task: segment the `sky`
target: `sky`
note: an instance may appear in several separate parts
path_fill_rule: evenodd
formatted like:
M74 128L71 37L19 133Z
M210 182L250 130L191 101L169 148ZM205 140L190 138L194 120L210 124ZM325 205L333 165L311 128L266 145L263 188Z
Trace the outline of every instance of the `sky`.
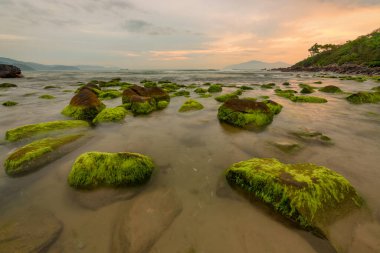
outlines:
M270 62L282 61L292 64L308 56L307 49L315 43L330 43L339 44L371 32L380 27L380 0L206 0L35 0L0 0L0 56L46 64L86 65L98 65L134 69L201 68L222 68L228 65L254 60Z

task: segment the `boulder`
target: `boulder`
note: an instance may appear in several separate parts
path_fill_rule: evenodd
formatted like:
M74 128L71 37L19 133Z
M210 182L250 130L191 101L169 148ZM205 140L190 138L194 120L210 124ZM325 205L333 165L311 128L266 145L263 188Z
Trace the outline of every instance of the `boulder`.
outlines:
M124 187L140 185L147 182L150 178L154 168L154 165L152 159L146 156L140 154L127 152L117 153L95 152L86 152L76 159L68 177L68 182L71 187L82 189L93 189L99 187Z
M6 131L5 136L5 140L12 142L20 140L26 138L30 138L36 136L40 136L51 132L63 130L76 129L88 129L90 126L88 122L80 120L61 120L59 121L43 122L41 123L26 125L8 130Z
M347 97L346 100L353 104L357 104L372 103L379 103L380 101L380 92L358 92Z
M76 134L78 135L69 135L61 137L50 138L50 137L35 141L20 148L15 151L9 155L6 159L4 163L5 172L10 176L20 176L29 173L38 169L44 165L57 159L63 156L72 150L76 146L73 146L75 141L84 135Z
M273 114L279 114L281 111L283 107L282 105L272 100L263 100L265 101L261 101L266 104Z
M105 106L98 98L96 94L91 91L87 89L82 89L71 99L70 104L63 109L62 114L69 117L80 120L93 120L99 112L103 110Z
M18 67L11 65L4 64L0 64L0 78L19 78L23 77L23 76L20 69Z
M16 84L8 83L1 83L0 86L0 88L5 88L18 87Z
M208 92L211 93L221 92L222 90L222 85L216 84L211 84L208 89Z
M204 108L202 104L197 101L192 99L188 99L188 100L184 102L184 104L180 107L179 112L185 112L195 110L200 110Z
M248 129L252 129L264 127L272 122L274 114L268 106L263 102L258 102L248 99L230 99L220 106L218 110L218 119L231 125Z
M327 93L340 93L344 92L338 87L333 85L329 85L324 87L323 87L319 89L319 91Z
M107 108L103 110L94 118L93 122L94 124L108 122L115 122L122 121L128 113L128 111L122 107L118 107L114 108Z
M173 190L166 188L160 188L140 195L132 202L129 211L123 212L121 217L115 222L115 230L112 239L111 252L118 252L139 253L148 252L154 244L173 222L177 216L182 212L182 204Z
M326 235L328 225L362 205L362 201L353 187L344 177L333 171L325 167L315 165L310 163L302 164L284 164L273 158L254 158L249 160L236 163L226 170L226 178L230 185L244 192L248 196L262 201L271 207L277 212L296 223L306 230L310 230L322 235Z
M0 225L0 251L5 253L9 252L28 253L46 252L59 236L63 228L62 224L55 216L48 212L27 211L29 212L24 212L20 215L8 219Z
M19 103L12 101L5 101L7 102L3 102L2 105L8 107L17 105Z
M219 102L224 102L230 99L238 99L238 96L242 94L242 91L241 90L237 90L237 91L230 93L225 94L215 97L215 100Z

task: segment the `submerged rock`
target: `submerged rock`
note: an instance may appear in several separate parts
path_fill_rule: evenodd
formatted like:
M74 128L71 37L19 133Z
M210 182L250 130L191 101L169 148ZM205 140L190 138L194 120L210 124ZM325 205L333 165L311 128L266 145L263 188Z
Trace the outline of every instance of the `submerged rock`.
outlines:
M75 119L86 120L93 120L99 112L103 110L105 106L98 98L96 94L91 91L87 89L83 89L71 99L70 104L63 109L62 114L66 116L71 117Z
M327 93L340 93L344 92L338 87L333 85L329 85L324 87L323 87L319 89L319 91Z
M47 94L46 94L39 96L39 98L44 99L54 99L55 97L51 95Z
M17 87L17 85L16 84L8 83L1 83L0 86L0 88L6 88Z
M85 129L90 127L89 123L85 121L79 120L63 120L61 121L42 122L42 123L26 125L12 129L6 131L5 135L5 139L12 142L20 140L25 138L29 138L34 136L43 134L54 131L70 129Z
M127 213L124 212L120 219L116 221L114 235L113 233L112 239L111 252L118 252L139 253L148 252L154 244L169 227L182 210L182 204L173 190L165 188L161 188L139 195L132 203L132 205Z
M119 153L93 152L88 152L81 155L76 159L68 177L68 181L69 185L76 188L89 189L100 187L123 187L141 185L149 180L154 168L154 165L152 159L146 156L140 154L127 152Z
M20 78L24 76L22 74L20 68L16 67L16 66L4 64L0 64L0 78Z
M265 101L261 101L266 104L273 114L279 114L281 111L283 107L282 105L272 100L263 100Z
M237 91L230 93L225 94L215 97L215 100L219 102L224 102L230 99L238 99L239 95L243 94L242 93L241 90L237 90Z
M14 106L18 104L17 102L11 101L5 101L7 102L3 102L2 105L7 107L12 106Z
M109 90L105 91L100 91L98 96L99 98L99 99L103 100L114 99L120 97L121 97L122 93L120 91L114 90Z
M353 104L374 103L379 103L380 101L380 92L358 92L347 97L346 100Z
M195 110L201 110L205 107L202 104L197 101L193 99L188 99L188 100L184 102L184 104L180 107L179 112L185 112Z
M230 124L236 126L244 128L258 128L266 126L272 122L274 113L271 110L264 102L259 102L253 101L249 99L230 99L220 106L218 110L218 119L222 121Z
M318 97L312 96L291 96L290 99L293 102L311 103L327 103L328 101L326 99Z
M128 113L128 111L122 107L118 107L114 108L107 108L103 110L94 118L93 122L94 124L108 122L113 122L122 121Z
M291 134L299 138L304 141L311 142L317 142L322 144L329 145L333 144L331 138L321 133L321 132L305 129L299 131L291 132Z
M211 93L221 92L222 90L222 85L216 84L211 84L208 89L208 92Z
M274 83L269 83L267 84L263 84L262 83L261 88L266 89L273 89L274 88L276 84Z
M188 97L190 96L190 92L185 90L178 90L180 91L176 91L173 95L173 97L179 96L183 96Z
M74 147L73 145L69 145L84 135L76 134L78 135L71 135L60 137L50 138L50 137L35 141L20 148L15 151L10 155L6 159L4 163L5 172L10 176L18 176L23 175L29 173L38 169L44 165L57 159L63 156L72 150Z
M273 143L273 147L274 146L283 152L291 154L298 152L302 148L298 143L282 142L277 142Z
M200 87L198 88L197 88L193 91L198 94L203 94L207 93L207 89L205 89Z
M309 86L310 87L303 87L300 92L300 93L305 94L309 94L315 92L313 88Z
M308 163L304 164L284 164L275 159L266 158L262 159L254 158L249 160L233 164L230 168L226 170L226 178L230 185L239 189L246 193L249 197L253 197L261 200L270 206L275 210L287 218L297 223L305 229L314 231L320 234L326 234L326 229L327 225L361 205L362 201L353 187L344 177L333 171L325 167Z
M61 222L49 212L34 211L32 212L28 211L10 219L0 225L0 251L6 253L14 253L18 252L23 253L46 252L59 236L62 230L63 226Z

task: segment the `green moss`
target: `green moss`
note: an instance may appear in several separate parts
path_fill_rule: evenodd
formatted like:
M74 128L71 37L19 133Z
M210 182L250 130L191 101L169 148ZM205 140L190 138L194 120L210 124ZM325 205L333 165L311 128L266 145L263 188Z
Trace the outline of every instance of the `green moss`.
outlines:
M271 100L265 100L261 102L265 103L273 114L279 114L281 111L283 107L280 103L279 105L278 103Z
M93 107L76 106L70 105L66 106L61 113L66 116L71 117L75 119L82 120L93 120L99 112L106 108L104 104L100 104L99 106Z
M164 109L165 108L169 105L169 102L164 100L160 101L157 103L157 109L160 110Z
M309 94L315 92L313 88L311 87L305 87L301 89L300 93L305 94Z
M289 82L285 82L283 83L282 84L282 85L287 86L291 85L290 84Z
M204 108L204 106L200 103L198 101L191 99L189 99L180 107L179 112L185 112L195 110L200 110Z
M322 81L314 81L316 82L312 82L315 84L322 84Z
M338 87L333 85L329 85L324 87L323 87L319 89L319 91L327 93L340 93L344 92Z
M238 97L241 93L237 92L236 91L234 92L225 94L215 97L215 100L219 102L224 102L230 99L237 99Z
M211 93L221 92L222 90L222 85L218 84L211 84L208 89L208 92Z
M367 77L365 76L340 76L339 79L342 80L351 80L359 82L363 82L367 80Z
M372 88L370 89L376 92L380 92L380 86L375 87Z
M176 92L175 92L173 96L185 96L186 97L190 96L190 92L185 90L180 90Z
M128 113L128 111L122 107L118 107L114 108L107 108L103 110L94 118L93 122L94 124L106 122L115 122L123 120Z
M39 98L44 99L54 99L55 97L51 95L45 94L40 96L39 97Z
M200 88L197 88L193 91L198 94L202 94L207 93L207 89L202 88L198 87Z
M44 89L55 89L60 87L54 86L48 85L50 86L45 86Z
M347 100L351 103L355 104L372 103L376 103L380 102L380 92L358 92L347 97L346 100Z
M164 83L159 86L164 89L167 92L173 92L178 90L179 89L181 88L175 83Z
M206 94L202 94L198 97L201 98L207 98L212 97L212 94L208 93L204 93Z
M312 96L291 96L290 99L293 102L310 103L324 103L329 102L326 99L318 97Z
M276 95L282 97L290 99L290 98L294 96L295 93L297 93L297 91L291 90L286 90L276 89L275 92Z
M149 157L135 153L115 153L93 152L88 152L81 155L76 159L68 177L68 181L69 185L76 188L91 189L98 187L125 187L143 184L149 180L153 171L154 167L153 161Z
M276 84L274 83L267 83L269 84L265 84L261 85L261 88L266 89L270 89L274 88Z
M20 140L25 138L29 138L34 136L53 131L68 129L81 128L86 128L90 126L88 122L80 120L63 120L61 121L56 121L46 122L35 124L26 125L12 129L6 131L5 135L5 139L12 142Z
M23 147L18 149L14 152L5 160L4 167L7 174L11 176L16 176L28 173L37 169L41 166L56 159L65 154L65 152L55 152L54 155L52 153L63 146L72 142L83 136L81 135L71 135L67 136L54 138L47 138L35 141Z
M100 91L99 95L98 93L98 98L102 100L113 99L120 97L123 94L119 91L115 90L108 90L106 91Z
M1 83L0 86L0 88L6 88L17 87L17 85L10 83Z
M356 208L362 201L350 183L342 176L328 168L308 163L306 164L284 164L275 159L266 158L262 159L254 158L249 160L233 164L230 168L226 170L226 180L233 186L246 192L248 196L256 198L271 206L274 210L286 217L296 222L306 229L317 230L321 230L338 216L343 214L348 211L347 205L352 208Z
M222 105L218 110L218 115L217 115L219 120L223 121L235 126L250 129L260 128L265 126L271 123L273 119L273 114L260 111L261 110L254 110L245 113L232 110L232 109L227 108Z
M18 104L17 102L11 101L5 101L7 102L3 102L2 105L5 106L9 107L10 106L14 106Z
M255 88L248 86L244 85L239 88L242 90L252 90Z
M148 114L155 110L156 109L156 105L153 103L149 101L146 101L142 102L134 102L131 104L131 108L130 108L133 113L137 115L140 114Z
M144 82L144 87L146 88L157 87L157 83L156 82L148 81L146 82Z

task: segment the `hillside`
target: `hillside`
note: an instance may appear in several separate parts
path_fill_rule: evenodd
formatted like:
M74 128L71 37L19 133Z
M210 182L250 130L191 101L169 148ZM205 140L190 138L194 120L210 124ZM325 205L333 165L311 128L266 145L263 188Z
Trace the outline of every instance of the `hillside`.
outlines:
M340 65L354 64L368 67L380 67L380 28L367 35L361 36L352 41L348 41L341 45L331 45L333 44L320 45L316 44L309 49L311 56L295 64L290 68L322 67L335 64Z
M271 63L253 60L253 61L246 62L238 64L228 66L223 69L240 70L256 70L265 69L280 68L289 67L289 64L282 62L277 62Z

